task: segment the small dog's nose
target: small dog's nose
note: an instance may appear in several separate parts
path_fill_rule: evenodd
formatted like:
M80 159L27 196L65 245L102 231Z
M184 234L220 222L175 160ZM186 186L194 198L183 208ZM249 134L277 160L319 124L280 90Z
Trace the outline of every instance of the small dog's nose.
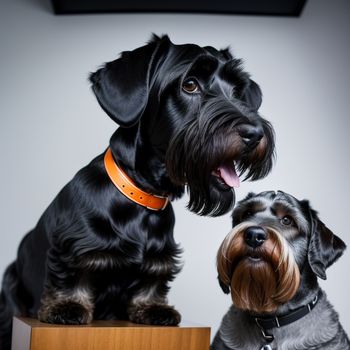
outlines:
M262 227L256 226L251 226L246 229L244 233L244 237L245 241L250 247L255 248L256 248L262 245L267 238L267 235L265 231Z
M256 147L259 143L262 138L264 133L262 127L258 126L246 125L239 127L239 134L246 145L250 148Z

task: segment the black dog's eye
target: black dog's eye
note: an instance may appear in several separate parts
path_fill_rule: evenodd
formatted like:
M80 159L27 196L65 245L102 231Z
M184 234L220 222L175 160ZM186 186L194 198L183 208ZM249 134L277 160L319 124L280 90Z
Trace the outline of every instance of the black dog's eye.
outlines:
M196 93L197 93L201 90L199 90L199 85L197 81L195 79L191 78L186 80L182 83L182 89L186 92L191 94Z
M293 219L289 216L285 216L281 219L281 223L286 226L291 226L293 223Z

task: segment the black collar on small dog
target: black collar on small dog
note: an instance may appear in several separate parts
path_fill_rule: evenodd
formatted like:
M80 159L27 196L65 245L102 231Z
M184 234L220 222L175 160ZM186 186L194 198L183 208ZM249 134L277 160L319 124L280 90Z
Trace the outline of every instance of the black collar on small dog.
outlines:
M274 339L273 335L268 333L267 330L274 328L279 328L292 323L300 319L306 315L311 312L311 311L316 305L322 294L320 289L318 293L315 297L311 302L306 305L295 310L287 314L281 316L277 316L268 318L264 318L254 317L255 322L260 329L264 338L267 343L271 343Z

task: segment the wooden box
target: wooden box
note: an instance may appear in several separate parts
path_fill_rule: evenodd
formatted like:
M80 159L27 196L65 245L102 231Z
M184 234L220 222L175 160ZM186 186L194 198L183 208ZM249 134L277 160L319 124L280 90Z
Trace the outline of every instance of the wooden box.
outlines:
M35 319L15 317L13 321L12 350L209 350L210 342L210 328L201 326L183 323L176 327L165 327L134 324L126 321L95 321L88 325L82 325L78 326L70 325L56 325L43 323Z

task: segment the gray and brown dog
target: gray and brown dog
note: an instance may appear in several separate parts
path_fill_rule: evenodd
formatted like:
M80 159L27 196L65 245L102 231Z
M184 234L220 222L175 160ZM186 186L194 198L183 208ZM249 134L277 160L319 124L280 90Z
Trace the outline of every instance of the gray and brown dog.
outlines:
M338 315L319 286L317 278L326 279L326 269L341 256L346 247L345 243L325 226L306 200L300 201L290 195L280 191L270 191L257 194L250 194L238 204L233 213L233 229L224 240L218 252L217 261L220 285L226 293L231 292L233 304L225 316L212 344L211 350L256 349L318 349L341 350L350 349L350 342L338 319Z

